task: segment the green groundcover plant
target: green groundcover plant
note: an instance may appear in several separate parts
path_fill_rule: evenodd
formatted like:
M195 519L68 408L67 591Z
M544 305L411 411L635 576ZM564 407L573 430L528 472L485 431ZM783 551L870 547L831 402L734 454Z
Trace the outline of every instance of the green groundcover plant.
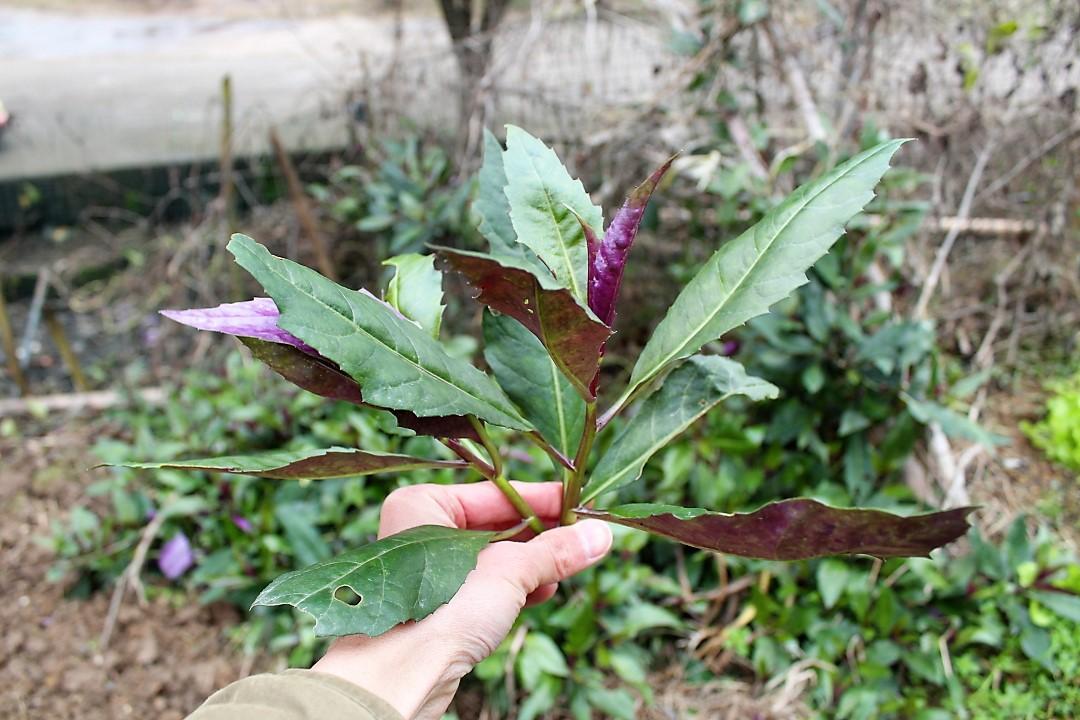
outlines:
M1046 416L1036 423L1022 423L1021 427L1033 444L1045 452L1050 459L1080 474L1080 371L1070 378L1050 383L1047 387L1053 393L1046 402Z
M270 297L204 309L164 312L179 323L238 336L254 356L291 382L318 395L387 410L403 430L437 438L456 459L430 458L345 447L138 464L132 467L212 470L282 480L310 480L432 468L473 470L499 487L523 518L520 524L501 532L427 526L411 529L277 578L256 598L254 605L291 605L315 617L317 635L380 634L404 621L422 619L454 596L487 544L546 529L508 480L501 448L492 438L492 425L542 447L564 483L563 524L584 516L636 528L694 546L751 558L797 560L833 555L922 556L966 533L968 507L906 518L877 510L835 508L804 497L775 502L743 515L648 503L606 507L605 496L637 480L649 458L725 399L740 395L752 401L776 397L777 389L729 358L698 351L761 313L806 282L806 272L843 233L843 225L863 209L903 140L885 141L799 189L742 235L724 244L684 287L638 357L627 384L603 412L598 411L599 369L614 323L622 273L648 201L670 165L670 160L633 191L602 232L603 214L545 143L510 125L505 149L488 133L475 208L489 253L435 247L435 255L406 254L388 261L396 271L383 297L342 287L302 265L277 257L245 235L234 235L227 248ZM443 311L442 276L435 262L464 276L484 307L484 355L493 376L448 352L439 339ZM591 464L594 441L612 419L633 406L636 412ZM163 548L163 567L174 551L182 562L185 548Z

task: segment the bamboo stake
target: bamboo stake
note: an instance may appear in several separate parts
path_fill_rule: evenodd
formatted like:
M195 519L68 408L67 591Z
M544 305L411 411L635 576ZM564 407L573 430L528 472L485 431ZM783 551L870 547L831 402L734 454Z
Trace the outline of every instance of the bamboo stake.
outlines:
M288 191L296 212L302 235L314 252L317 265L324 276L336 281L338 278L325 241L312 212L298 174L274 127L269 130L269 139L286 182Z
M82 370L81 365L68 340L67 335L60 321L52 310L46 309L43 318L48 332L71 376L74 387L80 393L89 391L89 384Z

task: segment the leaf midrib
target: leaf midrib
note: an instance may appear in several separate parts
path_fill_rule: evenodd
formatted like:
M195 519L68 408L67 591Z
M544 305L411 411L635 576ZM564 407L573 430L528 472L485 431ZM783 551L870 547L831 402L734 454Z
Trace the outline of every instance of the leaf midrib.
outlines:
M754 271L762 260L771 250L775 244L776 240L805 209L809 203L830 189L837 183L846 178L854 171L892 146L891 142L877 151L868 155L846 171L825 185L816 193L806 198L800 206L774 235L772 240L758 255L732 288L726 295L721 303L715 306L714 310L688 336L688 340L683 343L659 362L649 374L641 378L635 385L639 385L650 380L662 368L670 362L716 317L726 304L742 286L745 281Z
M623 468L611 476L594 491L587 492L581 501L581 504L587 503L607 490L610 486L623 477L643 458L646 463L648 458L686 429L693 420L705 414L720 403L734 395L736 391L731 391L722 395L713 402L709 404L698 414L691 414L689 418L680 422L680 426L657 442L649 445L646 451L635 456L631 462L624 464ZM689 383L687 388L683 390L680 400L680 405L690 398L691 388Z
M496 407L486 400L475 395L464 388L432 372L418 362L412 360L394 348L374 336L358 324L355 319L355 314L348 318L338 310L324 302L312 292L307 292L298 287L294 281L280 272L269 263L262 263L267 269L289 284L299 292L338 316L357 331L398 357L427 375L443 383L452 389L456 390L507 417L514 418L509 413ZM351 309L355 308L349 297L343 294L343 298ZM340 291L346 289L335 286ZM284 321L284 312L281 317Z
M536 166L534 157L526 148L522 148L529 161L529 167L540 184L543 195L548 208L548 212L554 224L558 241L559 250L563 258L564 265L567 269L571 290L575 297L580 297L580 291L572 262L569 256L561 226L554 212L554 202L547 185Z

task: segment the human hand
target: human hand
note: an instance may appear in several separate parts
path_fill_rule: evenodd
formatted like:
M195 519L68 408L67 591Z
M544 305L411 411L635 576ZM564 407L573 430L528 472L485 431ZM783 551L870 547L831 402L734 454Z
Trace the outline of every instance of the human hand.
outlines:
M408 720L438 720L448 707L463 676L499 646L524 606L545 601L555 593L558 582L594 564L610 550L613 535L606 524L595 519L555 528L524 542L497 542L480 552L477 566L452 600L422 621L405 623L378 637L355 636L338 639L312 669L341 677L385 699ZM396 490L385 500L380 517L379 539L421 525L437 525L467 529L504 530L516 526L521 518L494 484L485 482L467 485L415 485ZM545 524L556 523L561 513L562 483L512 483Z

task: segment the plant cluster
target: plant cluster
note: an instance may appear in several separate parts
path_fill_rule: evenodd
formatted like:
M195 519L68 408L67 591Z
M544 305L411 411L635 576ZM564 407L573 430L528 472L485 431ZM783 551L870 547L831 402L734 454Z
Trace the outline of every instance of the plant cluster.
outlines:
M442 263L464 276L485 306L485 356L495 378L447 352L439 338L443 310L442 279L431 255L395 258L396 275L384 297L343 287L300 265L275 256L247 236L235 235L227 248L271 297L205 309L165 312L175 321L240 337L256 357L290 381L321 396L388 410L401 428L436 438L459 458L451 460L345 447L138 464L142 467L211 470L276 479L318 479L421 469L472 469L497 486L524 518L521 527L499 532L425 526L400 533L276 579L255 599L255 605L290 604L315 617L317 635L379 634L406 620L423 618L454 596L486 544L514 537L524 526L541 533L546 528L508 481L503 454L489 428L507 429L543 448L564 480L563 523L585 516L644 530L698 547L749 557L788 560L857 553L886 557L924 555L966 532L965 508L909 518L874 510L840 509L805 497L773 503L748 514L725 514L698 508L642 503L596 509L593 503L637 479L649 458L719 403L734 396L762 401L778 391L729 358L698 351L768 309L806 281L805 271L823 256L870 199L900 141L887 141L859 154L799 190L738 237L724 244L700 269L672 305L639 356L626 386L602 414L598 409L599 367L614 324L622 275L647 203L671 163L667 162L631 193L604 229L603 215L546 144L510 125L505 149L488 133L475 206L489 253L438 248ZM636 412L590 467L594 442L611 420L633 404ZM396 576L393 585L379 581L387 570Z
M398 141L386 141L376 147L369 162L346 165L335 170L325 182L310 184L308 189L334 221L346 227L352 227L364 237L374 238L376 246L371 254L378 258L421 251L429 244L457 238L470 244L476 230L469 222L468 204L473 184L455 182L453 166L446 151L438 145L424 143L414 135Z
M1052 394L1047 400L1045 417L1034 423L1022 423L1021 427L1032 442L1052 460L1080 474L1080 372L1070 378L1050 383L1048 388Z

